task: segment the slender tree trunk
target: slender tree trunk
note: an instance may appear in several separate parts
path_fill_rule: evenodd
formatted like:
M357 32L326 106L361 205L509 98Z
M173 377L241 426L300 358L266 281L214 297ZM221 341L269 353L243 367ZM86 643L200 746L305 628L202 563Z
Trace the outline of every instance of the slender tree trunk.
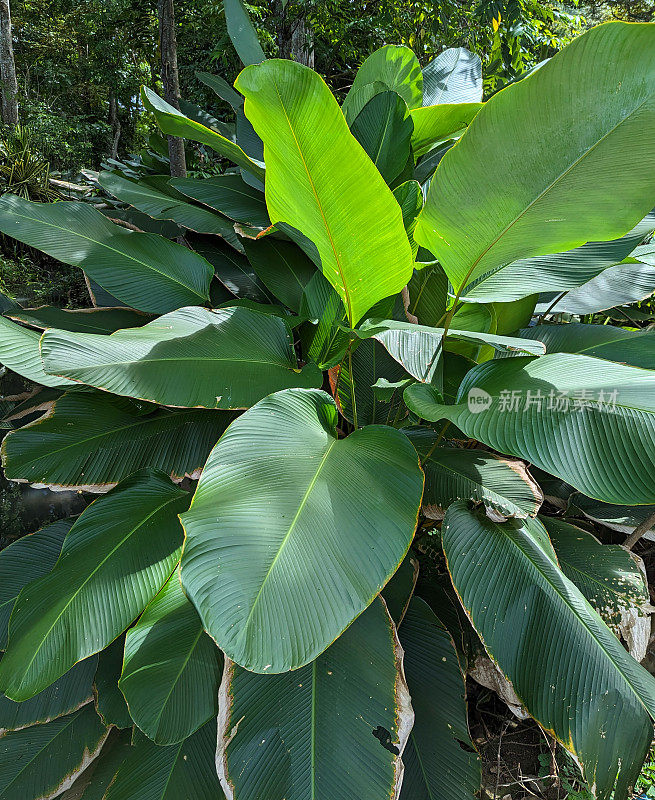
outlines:
M164 97L167 102L179 110L180 93L173 0L158 0L159 32L161 59L161 76L164 89ZM186 177L186 164L183 139L176 137L168 136L170 167L171 175L175 177Z
M280 0L275 0L273 7L273 15L276 22L276 29L279 57L283 58L292 59L313 69L315 60L313 41L313 32L306 18L302 16L290 18L287 12L287 5Z
M313 69L314 68L315 58L313 42L313 33L306 19L300 17L296 22L291 34L290 53L292 59Z
M118 156L118 147L121 131L121 124L118 115L118 108L117 99L114 90L110 88L109 101L109 123L111 127L112 135L111 157L116 160Z
M2 121L8 125L16 125L18 121L18 88L13 50L10 8L10 0L0 0L0 80L2 84L1 95L1 111Z

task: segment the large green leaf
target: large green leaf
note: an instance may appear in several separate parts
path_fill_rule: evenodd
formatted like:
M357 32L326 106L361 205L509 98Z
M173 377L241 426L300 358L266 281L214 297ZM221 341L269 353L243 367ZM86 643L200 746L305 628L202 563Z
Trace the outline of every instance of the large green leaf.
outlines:
M214 763L216 743L216 721L211 721L190 737L180 743L163 747L157 745L142 735L137 735L132 749L120 767L103 800L224 800Z
M350 125L351 132L362 146L373 162L386 182L390 184L400 175L410 156L410 142L412 138L413 124L405 101L395 91L386 91L377 94L369 100Z
M119 685L126 699L131 715L141 730L158 744L164 745L181 742L218 713L217 700L221 659L220 652L204 631L197 613L182 591L177 569L158 595L152 600L135 626L127 632L123 669Z
M136 232L114 224L88 203L64 202L50 204L34 203L14 195L4 195L0 200L0 231L65 263L80 267L104 288L123 302L142 311L165 313L181 306L207 302L212 270L207 262L191 250L154 234Z
M646 504L655 502L655 453L650 443L655 431L655 373L587 356L555 353L534 360L521 357L486 362L472 369L461 384L455 405L440 405L429 386L415 384L404 391L405 402L420 417L433 421L447 418L465 433L499 451L520 457L557 476L589 495L610 503Z
M626 800L639 772L653 735L652 717L655 713L655 679L629 655L573 583L564 576L550 551L547 533L537 520L496 524L461 501L450 506L442 529L443 545L454 586L489 654L512 682L515 691L532 716L580 760L585 777L600 800L608 799L616 782L615 800Z
M405 653L404 668L409 690L414 700L415 720L403 757L405 767L400 800L430 800L434 798L447 798L451 800L473 800L480 787L481 779L479 759L473 748L468 729L465 681L452 638L424 600L413 597L398 634Z
M264 141L267 167L266 196L271 223L284 222L298 230L314 243L320 255L322 271L344 301L351 326L376 302L400 291L411 275L413 258L403 225L401 211L390 190L368 156L350 132L336 101L320 76L297 62L272 60L242 70L236 86L246 97L245 110L255 129Z
M222 237L238 250L242 248L231 222L227 219L206 209L192 204L156 189L143 182L138 183L124 178L113 172L102 171L99 176L98 181L102 187L115 197L153 218L170 220L194 232L218 235Z
M191 198L220 212L235 221L265 228L269 226L270 222L267 212L264 197L261 192L244 182L240 175L234 174L225 174L204 179L184 178L171 179L170 183L175 189Z
M295 312L299 311L305 287L316 273L316 267L296 244L276 239L269 236L258 240L246 240L245 245L246 254L258 276L268 289L281 301Z
M423 510L438 514L443 511L456 499L468 499L481 502L504 516L521 518L535 516L543 500L543 495L539 487L530 475L522 462L477 449L473 450L449 447L437 447L432 451L437 435L425 427L404 430L422 457L422 467L425 474L425 488L423 498ZM431 450L429 458L424 459Z
M40 334L8 320L0 316L0 364L10 369L25 378L41 385L53 388L70 388L74 385L68 380L47 375L44 371L39 352L39 346Z
M626 615L637 614L647 615L650 610L650 598L645 579L633 554L618 545L605 545L585 530L559 519L541 516L541 521L549 534L563 572L578 588L612 630L619 636L622 622Z
M642 301L650 297L655 289L655 267L629 258L632 263L619 264L608 268L581 286L570 291L551 308L556 313L566 313L580 315L594 313L615 307ZM552 301L549 301L548 308L552 307Z
M6 649L8 622L17 597L24 586L49 572L55 564L59 556L63 542L73 522L68 520L60 520L44 527L32 534L21 538L0 550L0 650Z
M479 55L471 53L464 47L446 49L430 62L423 70L423 102L426 106L438 104L455 103L479 103L482 99L483 87L481 61Z
M113 393L174 406L232 409L249 407L269 393L291 386L311 387L320 385L323 376L313 363L299 369L287 327L281 318L240 307L211 310L191 306L166 315L139 329L120 331L110 336L68 333L54 330L46 331L41 344L43 360L49 373L62 375Z
M61 716L72 713L93 700L92 684L98 660L97 656L92 656L76 664L64 675L54 683L30 699L19 703L0 695L0 736L9 731L22 729L33 725L46 723Z
M400 431L382 426L369 426L337 441L337 411L333 400L320 391L289 390L267 397L233 423L209 456L189 512L182 516L186 539L182 563L182 581L185 591L198 610L205 627L228 657L251 671L276 673L299 667L314 659L368 606L402 561L413 536L424 482L413 447Z
M484 105L480 103L452 103L454 104L433 105L414 109L410 112L414 127L411 139L413 152L416 157L423 155L433 148L435 144L451 138L466 128Z
M442 351L444 328L431 328L407 322L371 318L364 321L355 332L357 336L364 339L372 337L384 345L389 354L401 364L416 380L430 383L434 378ZM513 337L505 337L472 330L448 330L448 336L452 339L478 344L487 344L500 351L540 354L546 352L541 342Z
M527 338L537 339L545 344L548 353L562 352L583 354L651 370L655 369L655 331L630 331L607 325L596 325L577 323L570 323L563 325L539 325L523 329L519 333Z
M423 96L423 77L417 57L408 47L397 45L385 45L368 56L358 70L351 88L343 104L343 113L350 122L354 119L353 111L358 112L357 96L360 91L371 84L382 84L385 90L389 89L400 95L410 109L422 106Z
M178 482L186 476L197 477L211 449L235 415L230 413L194 409L175 411L147 406L141 403L99 392L78 392L67 394L55 401L50 411L28 425L7 435L2 442L2 456L5 475L12 480L22 480L39 485L83 488L89 491L104 492L138 469L149 467L164 471Z
M630 231L620 238L607 241L587 242L581 246L562 253L519 259L506 266L491 270L469 284L464 293L465 298L474 302L491 300L500 301L512 301L534 293L555 290L561 291L581 286L605 270L618 264L631 254L643 239L655 229L655 213L651 212L636 224Z
M260 180L264 180L264 168L262 163L254 160L245 153L243 149L229 139L221 135L201 124L187 117L147 87L142 87L141 95L145 108L152 112L162 132L169 135L181 137L207 145L223 156L227 158Z
M50 722L7 734L0 738L0 800L47 800L67 789L100 751L109 731L101 722L90 704L75 713Z
M224 9L228 33L240 59L244 65L257 64L264 60L265 56L258 39L254 28L242 0L225 0Z
M177 515L188 504L188 494L175 486L161 473L138 472L89 506L75 524L66 538L59 559L50 573L26 586L18 596L9 624L9 645L0 665L0 689L14 701L26 700L48 686L80 660L102 650L134 620L166 581L179 558L182 534Z
M341 800L396 797L402 775L401 755L414 717L402 671L402 654L393 623L382 600L377 599L334 644L314 661L298 670L278 675L257 675L228 661L221 687L217 766L226 797L245 800Z
M419 324L430 327L436 327L443 321L446 310L446 306L448 295L448 280L442 268L437 264L427 264L420 269L416 269L408 285L409 299L408 313L417 317Z
M141 326L150 320L150 316L128 308L90 308L70 310L62 309L52 306L43 306L32 309L23 309L7 312L6 316L40 330L53 327L71 331L95 333L112 333L119 329Z
M655 155L655 26L616 22L596 27L579 38L526 78L497 93L484 105L456 146L440 161L416 230L416 241L430 249L442 264L456 289L487 272L517 259L572 249L590 240L612 239L623 235L647 213L653 204L653 187L643 168ZM535 286L523 283L532 294Z

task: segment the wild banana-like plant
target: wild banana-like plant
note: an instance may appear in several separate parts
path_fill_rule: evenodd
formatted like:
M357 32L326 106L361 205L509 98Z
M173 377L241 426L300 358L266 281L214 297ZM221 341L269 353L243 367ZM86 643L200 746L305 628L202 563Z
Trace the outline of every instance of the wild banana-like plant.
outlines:
M589 323L592 314L641 301L655 289L653 249L655 190L655 25L615 23L592 29L534 72L483 102L480 61L465 50L447 50L423 69L406 47L385 46L365 60L341 108L319 74L290 60L265 60L256 46L233 88L216 76L200 76L234 107L237 126L229 128L204 115L186 116L145 88L142 99L164 133L203 143L224 159L224 174L204 179L125 176L119 169L99 175L114 209L67 201L44 206L7 194L0 201L0 231L85 272L96 305L93 309L22 308L7 302L0 323L0 362L36 386L8 415L2 460L7 479L97 495L78 518L57 522L17 541L0 553L0 800L61 797L88 800L380 800L471 799L480 787L480 762L468 736L464 677L494 672L519 712L530 716L576 758L596 798L627 799L653 737L655 681L640 663L639 629L650 610L644 576L630 550L598 540L583 520L644 522L655 503L655 332Z

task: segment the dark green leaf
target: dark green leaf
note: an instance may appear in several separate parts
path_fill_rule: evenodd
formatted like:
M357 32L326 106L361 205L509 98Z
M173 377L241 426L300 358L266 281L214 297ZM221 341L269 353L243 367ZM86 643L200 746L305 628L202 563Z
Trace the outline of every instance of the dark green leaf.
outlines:
M458 502L449 507L443 527L443 546L455 588L489 654L508 677L521 701L535 719L579 759L586 779L600 800L607 800L614 789L614 800L627 800L650 745L653 732L651 717L655 714L655 680L625 650L571 581L561 572L555 560L546 531L537 520L513 521L500 525Z
M0 231L65 263L80 267L106 290L131 307L148 312L163 313L185 305L207 301L212 271L206 261L187 248L152 234L135 232L113 223L88 203L62 202L51 204L33 203L13 195L4 195L0 200Z
M21 538L4 548L0 552L0 649L6 649L7 641L7 626L16 599L24 586L49 572L54 566L59 556L63 542L72 525L72 521L62 520L44 527L32 534Z
M177 515L188 503L188 494L174 486L162 474L139 472L90 505L80 517L66 538L59 559L51 572L27 585L18 596L9 624L9 645L0 665L0 689L15 701L27 700L51 684L77 662L105 648L136 618L168 578L180 555L182 532Z
M144 733L158 744L164 745L180 742L185 739L218 713L217 697L220 679L221 653L204 631L197 613L182 591L178 570L176 570L158 595L152 600L135 626L128 631L126 636L124 664L119 685L127 701L132 717Z
M211 449L235 415L230 413L197 409L178 411L145 407L141 403L99 392L78 392L67 394L55 401L48 413L21 429L8 434L2 442L3 464L7 478L48 486L84 488L89 491L104 492L138 469L149 467L164 471L178 482L186 476L197 476Z
M433 798L447 798L451 800L473 800L480 788L481 778L479 758L473 748L468 730L465 680L451 636L423 599L415 597L411 600L399 633L400 641L405 653L404 667L410 693L414 701L415 720L403 757L405 767L400 800L429 800Z
M95 713L93 705L89 704L75 713L50 722L7 734L0 739L0 800L35 800L53 797L70 786L78 776L98 754L109 732Z
M402 561L413 536L424 481L413 446L399 431L383 426L368 426L339 441L336 437L337 411L332 399L320 391L288 390L267 397L233 423L209 457L189 512L182 516L187 536L182 564L182 586L198 610L205 627L228 657L252 671L277 673L302 666L317 656L368 606ZM223 578L216 582L217 569Z
M216 723L212 720L183 742L165 747L159 746L142 735L137 735L130 753L120 767L103 800L224 800L214 763L216 743Z
M297 670L279 675L257 675L229 662L221 687L221 709L217 765L227 795L245 800L308 800L349 800L353 798L393 798L397 792L402 775L401 754L413 717L402 672L402 655L393 624L381 600L377 599L346 632L312 663Z
M312 363L299 370L288 329L281 318L240 307L211 310L191 307L168 314L139 329L120 331L107 337L91 334L75 334L52 330L46 331L42 341L42 354L49 373L65 373L76 380L114 393L174 406L233 409L249 407L267 394L289 386L319 386L322 380L319 370Z

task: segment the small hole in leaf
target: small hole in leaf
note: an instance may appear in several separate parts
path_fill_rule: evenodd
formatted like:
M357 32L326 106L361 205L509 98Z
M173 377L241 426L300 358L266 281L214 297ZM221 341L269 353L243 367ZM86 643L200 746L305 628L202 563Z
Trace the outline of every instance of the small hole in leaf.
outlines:
M399 749L392 743L391 734L387 729L381 726L379 726L372 731L374 737L378 739L384 748L397 756L399 753Z

